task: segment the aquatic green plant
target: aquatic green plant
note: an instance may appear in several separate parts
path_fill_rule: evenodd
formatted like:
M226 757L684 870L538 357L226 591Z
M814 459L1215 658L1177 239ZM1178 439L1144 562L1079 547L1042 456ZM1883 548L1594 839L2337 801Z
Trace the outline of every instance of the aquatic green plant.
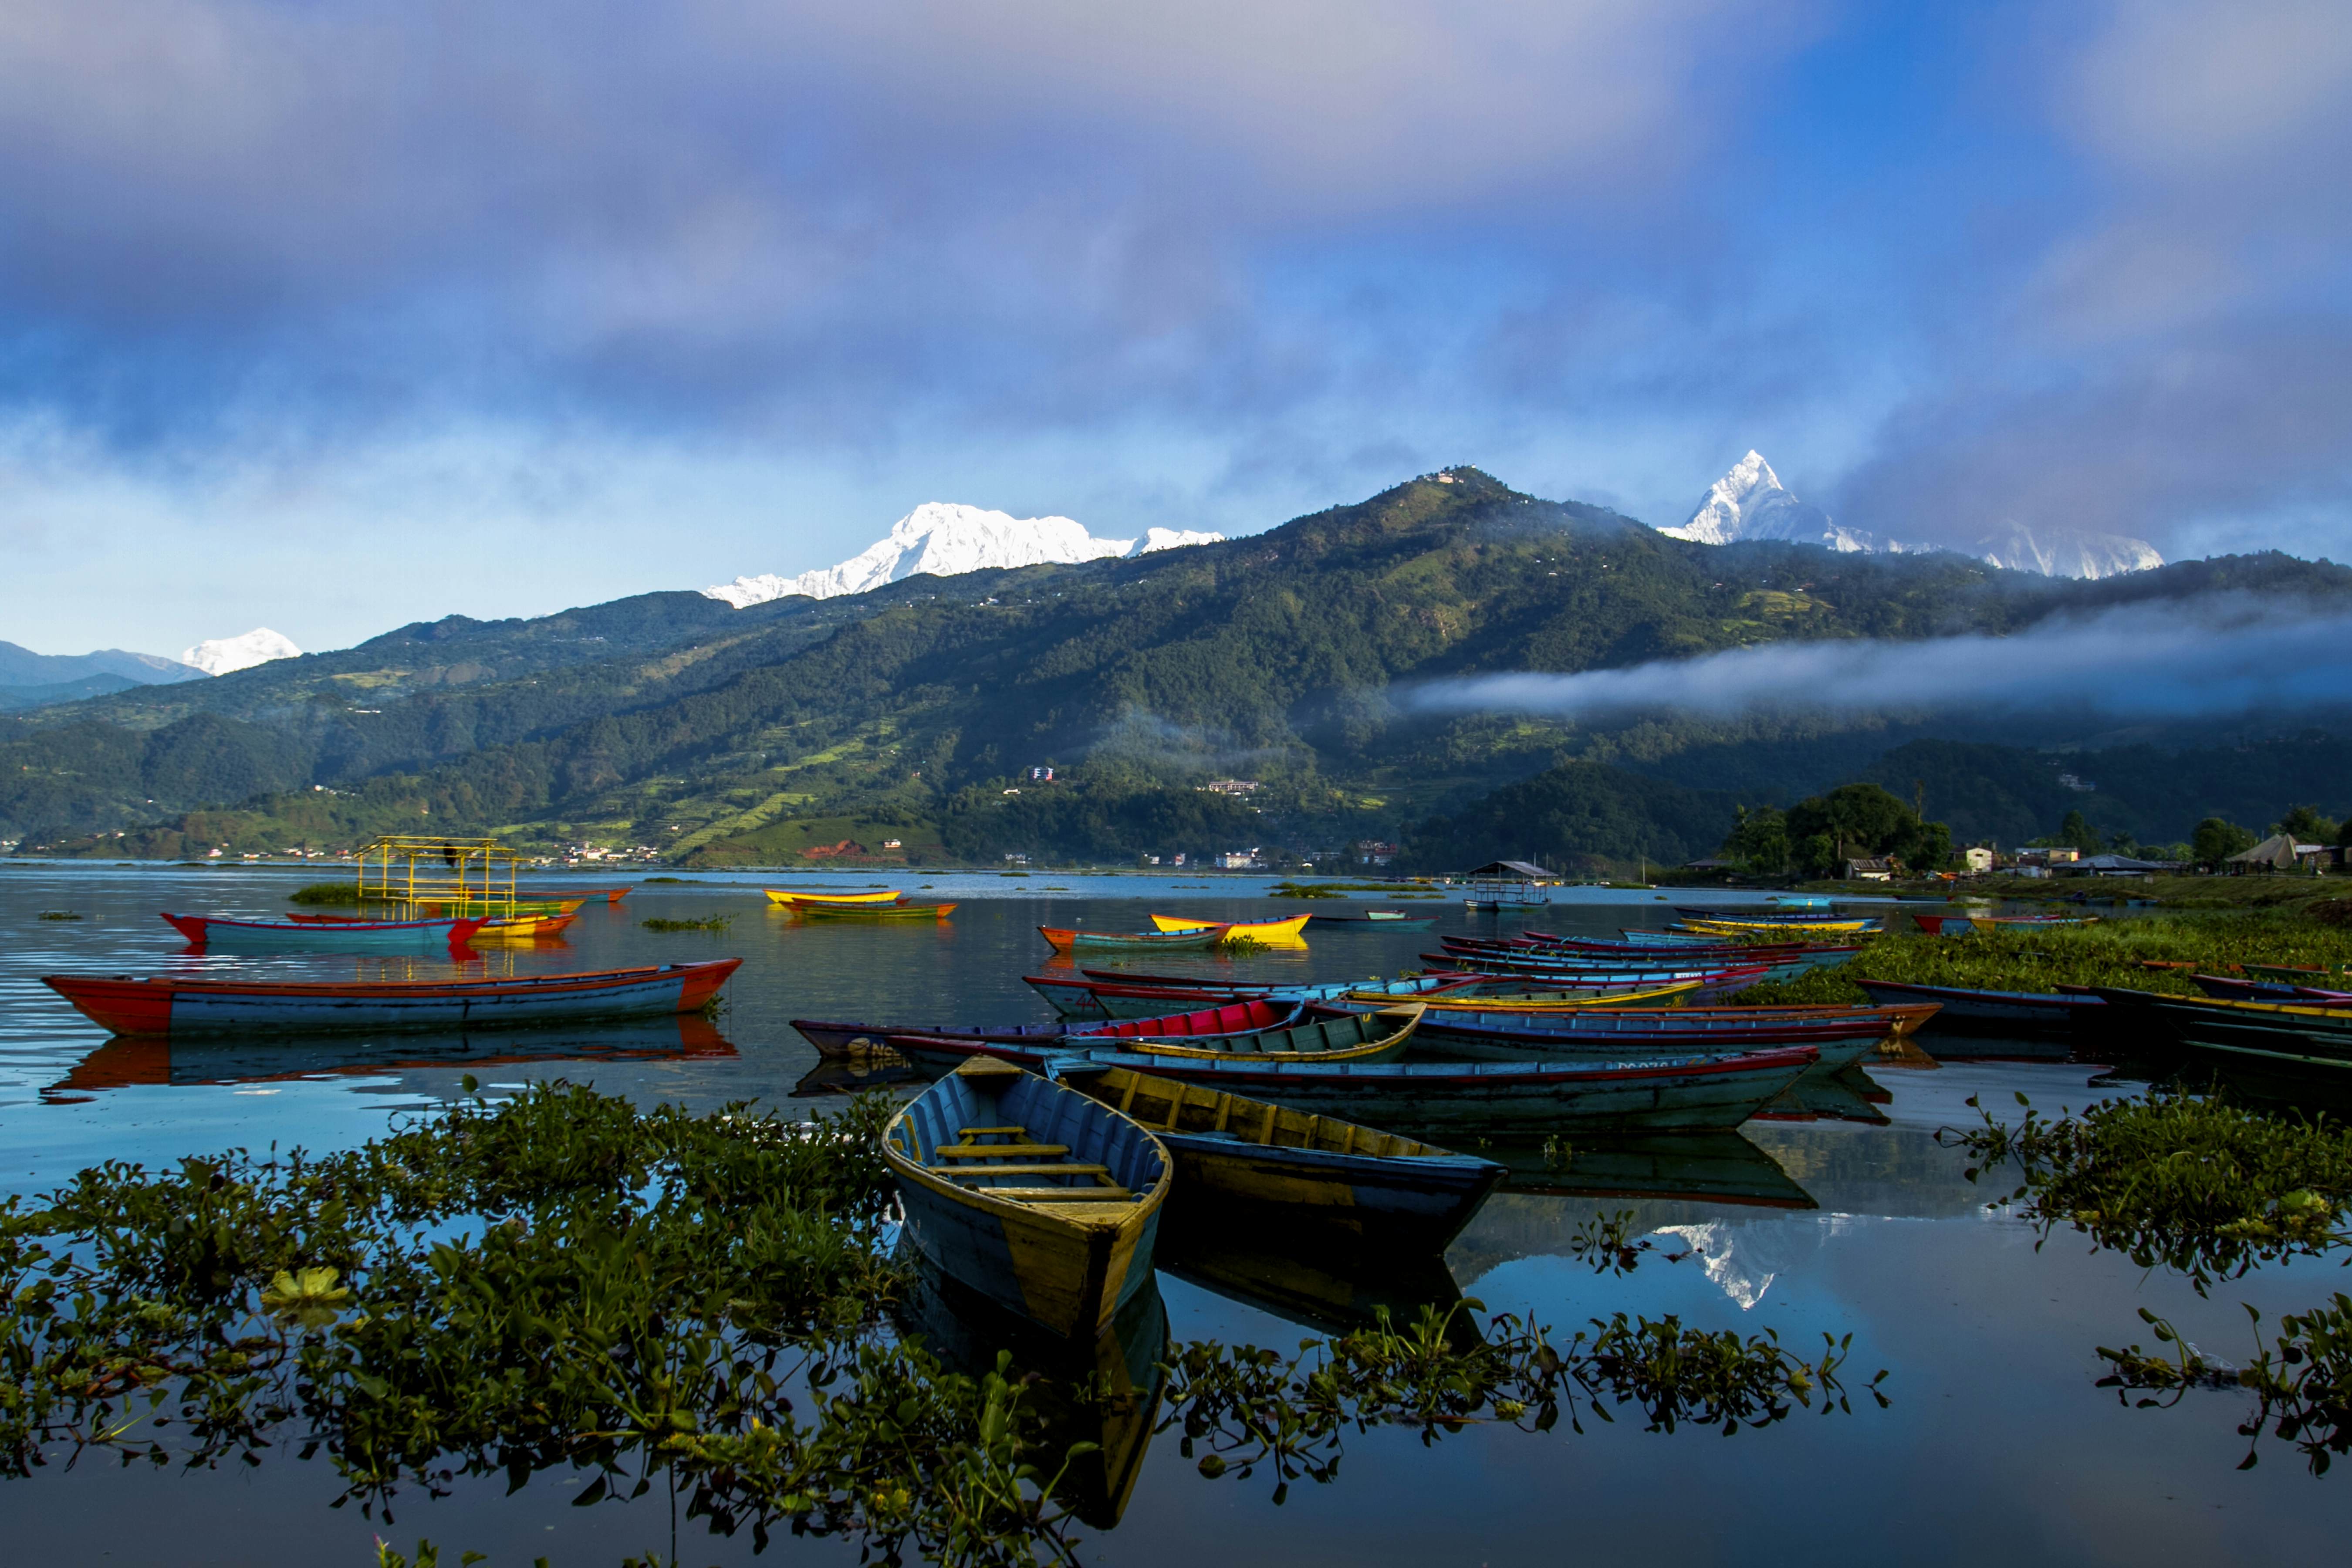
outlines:
M1311 900L1345 898L1346 894L1339 886L1319 883L1303 883L1293 881L1281 881L1268 889L1269 896Z
M362 900L358 881L349 880L308 884L289 894L289 901L307 905L357 906Z
M1234 933L1212 943L1213 950L1230 956L1244 956L1272 951L1271 945L1245 933Z
M639 922L644 929L658 932L668 932L692 931L724 931L733 924L734 916L714 914L703 917L677 919L665 918L649 918Z
M2299 911L2255 909L2168 914L2085 926L2046 929L2008 928L1960 937L1931 937L1908 931L1870 937L1855 958L1837 967L1812 970L1791 980L1758 984L1728 999L1738 1005L1816 1005L1864 1001L1856 980L2049 993L2062 984L2116 986L2184 994L2201 994L2188 976L2192 970L2225 974L2244 964L2331 967L2352 960L2352 929L2316 921ZM2189 965L2187 970L2146 967L2149 963Z
M1381 1308L1374 1326L1328 1341L1305 1340L1295 1357L1257 1347L1192 1342L1175 1352L1163 1428L1181 1427L1181 1451L1209 1479L1272 1468L1277 1504L1298 1478L1326 1485L1337 1478L1346 1430L1393 1425L1414 1428L1426 1445L1474 1425L1500 1424L1537 1432L1551 1430L1565 1415L1571 1428L1581 1432L1580 1411L1613 1422L1611 1405L1638 1405L1650 1430L1672 1432L1683 1424L1717 1428L1725 1435L1775 1423L1820 1396L1822 1412L1851 1409L1840 1376L1849 1342L1826 1339L1820 1360L1811 1363L1782 1347L1772 1331L1750 1337L1686 1329L1676 1317L1598 1320L1562 1345L1545 1329L1507 1312L1491 1317L1482 1333L1465 1333L1454 1320L1484 1305L1467 1298L1441 1312L1428 1305L1402 1331ZM1883 1371L1868 1385L1884 1407Z
M37 918L45 921L79 921L86 918L78 912L57 910L45 910L38 913Z
M2252 1440L2239 1469L2252 1468L2258 1462L2260 1439L2266 1432L2296 1446L2315 1477L2327 1472L2334 1456L2352 1451L2352 1295L2338 1291L2329 1303L2303 1313L2283 1313L2277 1338L2264 1342L2259 1311L2248 1305L2257 1348L2255 1359L2246 1369L2231 1369L2207 1359L2168 1322L2143 1308L2140 1312L2159 1344L2175 1347L2169 1354L2147 1352L2136 1343L2121 1351L2100 1346L2096 1353L2114 1369L2099 1386L2116 1388L2120 1401L2144 1408L2170 1406L2190 1389L2244 1387L2255 1392L2258 1406L2237 1431Z
M492 1103L467 1079L465 1098L339 1154L232 1151L157 1170L118 1162L89 1169L37 1203L0 1204L0 1476L92 1455L207 1468L289 1448L332 1464L350 1500L389 1521L403 1492L446 1493L463 1477L585 1473L579 1505L665 1489L719 1533L854 1535L877 1556L983 1563L1070 1560L1073 1543L1057 1481L1088 1446L1050 1441L1045 1385L1003 1356L976 1376L950 1369L887 1325L908 1276L885 1250L895 1195L876 1140L893 1101L862 1095L832 1118L799 1123L738 1104L701 1117L551 1083ZM1619 1317L1562 1344L1507 1314L1474 1325L1468 1303L1444 1317L1305 1344L1293 1359L1251 1346L1176 1345L1170 1415L1213 1456L1335 1475L1341 1426L1409 1425L1429 1437L1483 1420L1534 1430L1634 1403L1655 1426L1770 1425L1816 1395L1843 1408L1841 1342L1811 1363L1761 1340ZM1598 1252L1631 1248L1622 1217L1591 1231Z
M2143 1098L2097 1101L2077 1115L2046 1118L2018 1094L2023 1115L2014 1127L1998 1120L1971 1096L1983 1125L1937 1133L1978 1158L1969 1177L2014 1161L2021 1184L2009 1197L2046 1231L2063 1223L2088 1234L2098 1245L2123 1251L2143 1268L2161 1264L2184 1273L2201 1293L2213 1279L2238 1277L2259 1264L2289 1255L2318 1256L2352 1247L2340 1223L2352 1196L2352 1131L2324 1119L2307 1121L2241 1107L2222 1098L2160 1089Z

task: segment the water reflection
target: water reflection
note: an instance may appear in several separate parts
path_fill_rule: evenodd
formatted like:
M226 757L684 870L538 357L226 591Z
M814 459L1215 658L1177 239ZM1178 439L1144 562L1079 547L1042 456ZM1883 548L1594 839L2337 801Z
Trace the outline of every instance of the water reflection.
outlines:
M1462 1300L1461 1291L1443 1255L1430 1253L1284 1247L1266 1237L1238 1240L1198 1224L1164 1226L1155 1257L1160 1269L1225 1299L1250 1306L1326 1335L1336 1335L1375 1326L1383 1309L1399 1326L1415 1321L1424 1305L1443 1313ZM1456 1314L1456 1324L1468 1329L1468 1314Z
M115 1037L98 1047L41 1093L51 1103L69 1103L106 1090L142 1085L221 1085L435 1068L481 1068L532 1064L734 1058L738 1051L711 1021L695 1014L669 1017L538 1029L393 1032L379 1036L272 1037L257 1040Z
M1601 1198L1679 1199L1790 1209L1818 1207L1812 1196L1767 1152L1738 1131L1704 1133L1621 1137L1575 1142L1565 1150L1523 1142L1496 1142L1476 1152L1506 1166L1505 1192Z
M1070 1461L1055 1494L1082 1521L1101 1530L1118 1523L1144 1464L1160 1406L1171 1344L1168 1314L1155 1279L1121 1306L1108 1332L1090 1345L1047 1334L938 1272L908 1250L901 1258L914 1268L915 1284L893 1312L903 1336L919 1341L949 1369L976 1377L996 1370L999 1352L1010 1352L1014 1380L1029 1375L1024 1401L1043 1421L1039 1452L1032 1460L1050 1478L1069 1447L1081 1442L1096 1444L1096 1451Z

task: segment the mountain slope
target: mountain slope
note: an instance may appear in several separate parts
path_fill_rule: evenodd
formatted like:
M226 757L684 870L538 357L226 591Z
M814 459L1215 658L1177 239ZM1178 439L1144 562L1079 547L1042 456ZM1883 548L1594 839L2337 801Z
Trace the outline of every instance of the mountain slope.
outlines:
M1651 718L1587 728L1502 716L1415 718L1390 700L1392 687L1485 668L1580 670L1801 637L1923 637L1971 629L2003 631L2098 603L2221 591L2352 596L2352 572L2276 557L2197 563L2093 584L2017 576L1952 553L1886 557L1763 542L1713 548L1673 540L1605 510L1522 497L1477 471L1458 468L1235 542L1141 557L906 580L862 596L784 599L739 611L698 595L650 595L535 622L420 625L339 655L311 656L200 684L235 702L162 710L155 692L79 704L68 721L0 722L0 834L36 847L103 830L82 852L179 854L193 847L339 843L394 826L504 831L520 841L651 844L674 856L732 861L864 833L976 854L1124 842L1147 852L1236 847L1182 837L1262 831L1267 842L1328 846L1447 811L1570 759L1651 773L1697 745L1781 744L1783 731ZM176 756L217 755L222 782L192 794L155 795L143 746L171 744ZM1202 813L1195 784L1235 773L1262 782L1239 812ZM1051 795L1003 794L1041 763L1063 773ZM226 782L267 776L252 800Z

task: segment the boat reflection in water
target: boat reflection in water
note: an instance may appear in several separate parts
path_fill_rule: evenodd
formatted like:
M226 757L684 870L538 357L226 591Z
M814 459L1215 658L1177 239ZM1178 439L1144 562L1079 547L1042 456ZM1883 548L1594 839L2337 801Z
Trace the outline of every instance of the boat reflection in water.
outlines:
M1563 1150L1521 1141L1481 1146L1477 1152L1506 1166L1505 1192L1587 1197L1684 1200L1789 1209L1815 1209L1819 1204L1767 1152L1736 1131L1707 1133L1577 1140Z
M604 1061L732 1058L738 1052L709 1019L696 1013L595 1024L464 1031L388 1031L380 1035L352 1034L177 1039L159 1037L116 1037L89 1054L61 1080L42 1091L46 1100L68 1100L98 1091L135 1086L241 1083L450 1067L479 1068L570 1060Z
M804 1074L789 1092L789 1098L802 1100L852 1096L869 1090L925 1084L939 1075L912 1064L890 1051L844 1060L823 1060Z
M1061 1469L1067 1448L1082 1441L1097 1445L1096 1451L1070 1460L1055 1493L1087 1525L1106 1531L1118 1523L1140 1473L1161 1403L1170 1351L1169 1321L1156 1280L1148 1282L1120 1307L1105 1333L1089 1344L1047 1333L940 1272L906 1246L900 1257L913 1268L916 1283L893 1312L900 1331L950 1370L975 1377L994 1371L1000 1352L1012 1353L1011 1381L1036 1373L1024 1391L1024 1404L1044 1421L1037 1453L1023 1456L1047 1477Z
M1393 1327L1410 1328L1425 1306L1443 1315L1464 1301L1463 1295L1443 1255L1420 1251L1344 1250L1285 1246L1272 1234L1238 1238L1210 1225L1164 1224L1156 1255L1160 1270L1226 1299L1256 1308L1324 1335L1338 1335L1374 1327L1384 1308ZM1468 1311L1454 1312L1450 1338L1477 1335L1477 1326Z
M1841 1121L1875 1126L1891 1125L1891 1119L1878 1107L1892 1098L1856 1065L1850 1064L1840 1068L1810 1071L1756 1112L1756 1121Z

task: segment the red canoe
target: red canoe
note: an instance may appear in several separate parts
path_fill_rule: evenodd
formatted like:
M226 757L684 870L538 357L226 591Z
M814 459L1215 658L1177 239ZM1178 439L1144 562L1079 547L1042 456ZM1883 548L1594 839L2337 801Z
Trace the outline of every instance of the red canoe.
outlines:
M518 1026L568 1021L696 1012L710 1001L742 962L732 958L696 963L529 977L476 980L294 983L242 979L44 976L43 980L90 1019L118 1034L163 1036L255 1031L307 1033L389 1029Z

